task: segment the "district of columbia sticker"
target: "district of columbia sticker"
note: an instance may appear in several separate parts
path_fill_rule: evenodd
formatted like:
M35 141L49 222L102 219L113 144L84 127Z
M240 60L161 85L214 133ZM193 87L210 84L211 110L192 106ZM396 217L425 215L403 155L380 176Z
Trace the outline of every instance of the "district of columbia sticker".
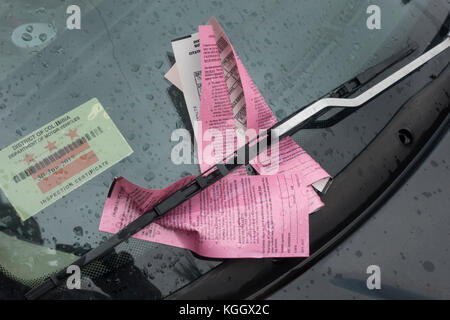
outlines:
M0 150L0 186L21 219L25 220L64 196L132 153L133 151L97 99L94 98L38 129L16 142Z

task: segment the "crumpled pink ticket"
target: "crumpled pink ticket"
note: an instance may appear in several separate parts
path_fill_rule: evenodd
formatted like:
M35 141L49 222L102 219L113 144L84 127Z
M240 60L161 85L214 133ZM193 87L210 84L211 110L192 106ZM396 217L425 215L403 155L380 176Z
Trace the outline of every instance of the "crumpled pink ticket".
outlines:
M222 133L226 130L236 130L236 125L240 121L240 115L244 114L245 128L257 133L261 130L265 130L276 124L277 120L247 72L228 38L214 17L210 18L207 26L199 26L202 61L202 88L200 110L200 117L203 133L212 128L218 130ZM263 163L258 159L250 164L261 174L275 174L293 171L302 174L304 182L308 185L325 178L330 178L329 174L300 147L289 136L279 142L279 161L267 161ZM204 142L198 146L199 152L205 155L204 149L208 147L208 143ZM223 153L219 160L231 153L223 148ZM209 166L200 162L201 170L206 170ZM234 145L231 150L234 150L242 145ZM209 165L218 162L209 160ZM234 107L240 104L239 108Z
M227 258L296 257L309 256L309 243L308 206L304 187L299 175L285 175L259 176L229 176L219 181L180 205L133 236L139 239L185 248L204 256L218 258ZM189 181L192 177L186 177L161 190L150 190L135 185L123 178L118 178L109 197L106 201L99 229L101 231L116 233L143 213L152 208L157 202Z
M200 108L200 122L202 127L198 129L204 137L210 129L218 130L224 136L227 130L235 131L243 127L248 131L253 130L256 134L276 124L277 120L240 60L227 36L215 18L211 16L207 26L200 26L199 30L202 64L202 90ZM260 156L250 162L259 174L269 174L292 173L301 174L306 187L310 206L310 212L316 212L323 204L311 185L320 180L330 178L330 175L299 146L289 137L280 140L276 159L270 156L266 157L265 162L260 161ZM217 141L197 143L198 154L203 156L203 162L200 160L200 167L202 171L206 170L210 165L230 154L230 150L235 150L248 140L237 140L233 144L228 141L223 141L222 154L215 157L210 156L212 152L204 152ZM245 174L243 170L237 174Z
M176 208L166 215L136 234L136 238L189 249L203 256L219 258L303 257L309 255L309 236L308 215L324 205L310 185L314 182L330 176L290 138L285 138L280 143L280 161L276 172L267 175L247 176L242 169L224 178ZM212 128L224 134L228 130L236 130L237 124L235 120L240 116L234 113L233 107L236 103L236 99L230 100L230 76L234 77L234 82L241 85L246 121L246 126L256 130L268 128L277 121L275 117L255 86L218 23L212 18L207 26L199 26L202 61L202 84L200 112L203 133ZM161 190L149 190L135 185L124 178L118 178L105 204L99 228L100 231L116 233L144 212L151 209L159 201L194 177L186 177ZM218 142L214 140L198 143L199 153L207 156L214 154L210 146ZM220 55L226 54L228 59L234 59L235 66L225 72L226 61ZM218 141L223 145L221 158L227 154L230 141ZM217 159L209 159L210 163L200 162L202 172ZM264 165L257 161L251 164L261 173ZM232 142L234 149L244 142L236 140Z

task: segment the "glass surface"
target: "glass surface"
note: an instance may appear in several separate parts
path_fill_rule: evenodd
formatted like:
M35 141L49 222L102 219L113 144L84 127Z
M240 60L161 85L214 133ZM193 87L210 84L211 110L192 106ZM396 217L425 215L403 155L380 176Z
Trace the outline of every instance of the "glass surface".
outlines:
M194 32L213 15L220 22L248 71L278 119L313 101L365 69L406 47L408 43L416 42L421 53L437 33L450 8L447 0L387 1L245 1L110 1L2 0L0 8L0 148L7 146L43 125L94 97L98 98L134 151L130 156L23 223L2 192L0 196L0 270L13 279L28 285L35 285L46 275L67 265L79 255L96 246L110 235L98 231L103 204L113 177L122 176L143 187L162 188L187 175L200 173L197 165L174 165L170 159L171 148L177 143L170 141L171 131L185 125L168 90L171 86L163 76L171 66L171 40ZM131 239L117 248L116 254L86 270L82 288L108 297L163 297L202 275L221 262L196 256L187 250ZM303 131L294 137L331 175L335 175L351 161L383 127L399 106L391 106L388 95L380 98L375 109L371 103L332 128ZM66 25L66 7L75 3L81 7L81 30L67 30ZM366 9L372 3L381 7L382 30L368 30ZM20 29L33 24L32 36L37 35L41 42L30 41ZM405 86L405 101L414 90Z

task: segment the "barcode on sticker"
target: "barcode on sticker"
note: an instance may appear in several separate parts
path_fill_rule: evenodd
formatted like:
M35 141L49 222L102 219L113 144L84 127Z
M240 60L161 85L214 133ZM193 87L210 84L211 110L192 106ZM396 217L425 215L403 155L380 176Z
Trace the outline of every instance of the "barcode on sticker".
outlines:
M36 163L35 165L31 166L24 170L14 175L13 179L16 184L35 174L49 167L54 163L70 153L79 149L92 139L96 137L104 131L99 126L73 142L67 145L55 152L49 156Z

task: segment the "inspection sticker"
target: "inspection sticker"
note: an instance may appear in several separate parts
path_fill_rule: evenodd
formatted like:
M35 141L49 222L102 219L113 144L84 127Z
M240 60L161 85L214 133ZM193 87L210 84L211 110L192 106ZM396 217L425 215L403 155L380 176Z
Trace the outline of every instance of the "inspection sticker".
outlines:
M106 112L98 100L94 98L58 118L16 142L0 150L0 186L20 217L25 220L51 204L132 153L133 151Z

